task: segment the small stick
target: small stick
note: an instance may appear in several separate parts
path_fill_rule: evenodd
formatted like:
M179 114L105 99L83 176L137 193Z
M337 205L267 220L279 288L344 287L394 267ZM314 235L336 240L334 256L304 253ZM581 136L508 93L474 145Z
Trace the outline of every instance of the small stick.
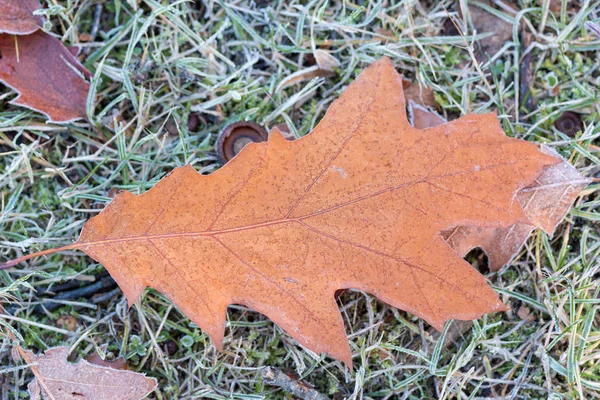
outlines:
M263 379L267 384L280 387L287 392L303 400L327 400L329 399L301 381L294 379L290 377L280 370L272 367L264 367L261 372Z
M34 308L34 312L42 312L43 308L46 308L49 312L63 305L62 303L53 301L54 300L74 300L83 297L88 298L97 293L105 290L115 288L117 285L111 276L104 276L95 282L85 286L71 290L60 292L54 297L47 299L43 305L38 305Z

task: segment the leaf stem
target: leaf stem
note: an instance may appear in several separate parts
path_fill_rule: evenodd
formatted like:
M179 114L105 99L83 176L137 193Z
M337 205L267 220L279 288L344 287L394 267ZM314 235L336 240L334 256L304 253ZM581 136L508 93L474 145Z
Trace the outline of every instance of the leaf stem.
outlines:
M76 242L69 245L64 246L45 250L34 253L29 254L19 257L15 259L0 263L0 270L8 269L20 263L28 260L34 258L46 255L53 254L58 252L73 249L78 249L82 245Z

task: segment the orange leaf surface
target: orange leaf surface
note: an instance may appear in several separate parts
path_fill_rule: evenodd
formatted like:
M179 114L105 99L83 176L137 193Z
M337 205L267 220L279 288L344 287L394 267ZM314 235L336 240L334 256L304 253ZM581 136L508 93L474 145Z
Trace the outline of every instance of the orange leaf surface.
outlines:
M524 244L532 230L539 227L550 235L554 233L555 228L562 220L581 190L589 184L592 180L583 177L577 170L563 159L560 163L544 169L540 175L532 184L518 192L516 198L522 206L528 219L506 227L493 228L460 226L443 233L447 243L451 246L462 256L466 255L472 248L481 247L486 253L489 260L489 266L492 271L498 270L509 262ZM557 154L547 148L542 148L542 152L559 158Z
M457 251L459 255L464 256L471 250L478 247L482 248L488 257L489 267L491 271L496 271L511 261L535 228L540 228L552 235L556 227L562 220L581 190L587 186L592 180L584 177L572 166L565 159L560 163L545 168L540 175L531 185L520 190L516 196L523 208L528 219L524 222L520 222L507 227L499 227L495 228L459 226L443 233L447 243ZM447 122L444 118L423 106L408 99L408 112L411 125L416 128L423 129L438 126ZM558 154L547 148L543 147L541 152L560 158Z
M60 41L52 36L39 30L29 35L17 36L6 34L0 34L0 81L21 93L12 103L39 111L45 114L54 122L67 122L86 117L86 102L90 84L83 78L90 74Z
M290 143L277 130L273 130L267 142L249 144L219 171L203 177L190 166L178 168L141 196L123 191L97 216L87 222L78 241L62 249L80 249L105 266L123 290L131 304L150 285L170 298L185 314L211 336L217 348L222 346L228 304L243 304L266 315L308 349L326 353L351 365L351 353L334 295L337 289L352 288L369 292L390 305L411 312L440 330L448 319L470 320L505 308L485 279L447 244L440 233L458 226L505 227L528 220L514 193L532 183L546 167L559 163L560 158L540 152L534 144L505 136L494 114L469 115L437 127L424 130L412 128L407 120L401 78L386 57L366 69L331 106L320 124L308 135ZM4 264L4 268L35 256L31 255ZM45 255L61 249L38 252Z
M39 0L0 0L0 33L18 34L19 35L30 34L36 31L42 27L43 21L41 17L32 13L41 7Z
M147 377L143 374L125 370L119 370L107 367L94 365L82 360L75 364L67 361L69 347L58 347L47 350L43 355L37 356L31 352L18 348L21 355L34 372L35 378L29 385L28 389L32 399L39 399L39 393L45 399L62 399L111 400L136 400L143 399L156 388L157 383L156 379Z

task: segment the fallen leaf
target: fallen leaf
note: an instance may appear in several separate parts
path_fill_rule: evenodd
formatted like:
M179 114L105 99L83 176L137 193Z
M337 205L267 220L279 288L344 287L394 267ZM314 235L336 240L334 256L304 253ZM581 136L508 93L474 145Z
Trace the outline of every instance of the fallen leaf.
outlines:
M67 48L70 53L75 57L76 57L80 54L81 50L81 47L77 45L73 46L68 46ZM86 70L86 73L83 74L86 76L90 76L91 78L91 74Z
M291 376L278 369L267 366L260 371L264 382L270 385L280 387L287 392L291 394L296 398L306 400L327 400L328 398L315 390L312 386L298 379L298 377Z
M86 358L86 361L91 364L99 366L106 367L118 370L129 370L126 360L122 357L119 357L113 360L102 359L99 353L96 351ZM100 347L104 353L107 347L108 346L104 345Z
M521 320L530 322L535 320L536 319L535 314L532 314L531 310L527 307L523 306L520 306L517 311L517 315Z
M339 61L329 53L323 50L318 49L314 53L315 60L317 65L302 69L288 76L281 81L274 91L276 93L285 88L297 83L320 77L331 77L336 75L335 68L339 65Z
M501 18L493 14L481 6L493 7L493 3L488 0L478 3L474 3L468 7L469 15L475 30L478 35L486 33L490 33L490 35L482 39L477 40L478 47L476 51L476 57L481 62L486 62L502 49L506 43L511 42L513 37L513 25Z
M432 89L428 87L417 84L413 84L410 80L402 79L405 100L409 102L411 101L424 107L437 108L438 104L435 99L434 93Z
M487 255L490 270L496 271L511 261L514 256L524 244L532 230L539 226L552 236L556 227L562 220L580 191L590 183L591 179L585 178L565 160L558 164L547 167L533 184L518 192L517 198L523 206L529 222L516 224L508 228L458 227L444 233L447 243L463 257L474 248L479 247L483 248ZM419 130L441 125L447 122L444 118L432 111L409 100L408 112L411 125ZM546 148L542 148L543 152L559 158L558 154Z
M470 320L491 312L507 310L482 276L444 241L441 232L456 226L505 227L528 220L514 193L533 182L545 167L561 161L554 156L541 153L534 144L505 136L495 114L469 115L425 131L412 128L407 121L401 79L386 57L366 69L335 101L313 133L289 143L274 129L266 143L251 143L216 173L204 177L190 166L178 167L145 194L137 195L123 191L103 211L86 223L79 239L72 245L28 255L0 265L4 269L33 257L69 249L80 249L104 265L121 287L131 305L149 285L166 295L181 311L210 335L217 348L222 349L227 305L239 303L266 315L303 345L316 352L324 352L351 365L351 353L335 297L336 290L350 288L366 291L391 305L417 315L439 330L449 319Z
M552 236L556 227L563 219L574 201L582 189L590 183L591 179L585 178L572 166L560 157L562 161L558 164L545 168L540 175L532 184L518 192L516 197L523 208L528 219L506 227L493 228L460 226L444 233L447 242L452 247L462 256L466 255L472 248L480 247L486 252L491 270L496 271L509 262L524 244L532 230L539 227ZM541 151L554 157L559 158L558 154L544 146Z
M339 61L332 55L328 51L320 49L314 50L315 61L320 68L324 70L333 71L340 65Z
M407 108L409 121L412 126L417 129L424 129L436 127L448 122L447 120L441 116L425 107L411 100L408 100L408 106Z
M294 85L294 84L320 77L330 77L335 76L335 71L325 70L321 68L317 65L311 67L300 70L288 76L279 83L274 92L276 93L287 87Z
M0 80L21 94L10 103L26 107L46 114L52 122L68 122L79 119L86 118L86 102L90 84L83 78L90 75L67 48L57 39L41 31L36 31L30 35L18 36L7 34L0 34Z
M68 347L56 347L46 351L44 355L37 356L31 351L20 350L21 355L29 365L36 378L30 383L28 387L31 398L36 398L34 394L41 392L44 399L62 399L111 400L132 400L143 399L155 389L157 385L156 379L147 377L143 374L130 371L126 371L93 365L83 360L73 364L67 361Z
M31 34L39 29L44 25L41 16L32 14L34 11L41 8L39 0L0 0L0 33L6 33L20 35Z

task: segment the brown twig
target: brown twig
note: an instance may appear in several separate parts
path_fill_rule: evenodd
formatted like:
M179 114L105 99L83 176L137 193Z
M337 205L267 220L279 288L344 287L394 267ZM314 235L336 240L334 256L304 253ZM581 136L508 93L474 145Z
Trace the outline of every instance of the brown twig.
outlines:
M111 276L104 276L94 283L75 289L61 292L43 304L43 307L50 311L63 305L62 303L54 301L57 300L74 300L83 297L88 298L97 293L108 289L112 289L116 287L116 283ZM42 312L42 304L35 307L34 311L38 312Z
M42 313L44 309L51 311L63 305L63 303L55 300L75 300L79 298L89 298L91 303L96 304L107 300L117 294L120 289L115 289L117 285L113 278L104 271L96 276L94 283L80 287L78 281L71 281L64 284L55 286L51 289L38 289L36 294L49 295L54 295L50 298L44 298L44 304L40 304L34 307L33 311L37 313ZM6 307L6 311L11 314L15 311L16 307L12 305Z
M519 98L520 104L518 104L519 110L522 108L530 113L535 107L535 100L532 93L531 84L533 76L532 67L532 51L530 51L529 47L532 41L532 35L524 30L521 34L521 43L522 51L526 52L522 57L520 61L519 88Z

